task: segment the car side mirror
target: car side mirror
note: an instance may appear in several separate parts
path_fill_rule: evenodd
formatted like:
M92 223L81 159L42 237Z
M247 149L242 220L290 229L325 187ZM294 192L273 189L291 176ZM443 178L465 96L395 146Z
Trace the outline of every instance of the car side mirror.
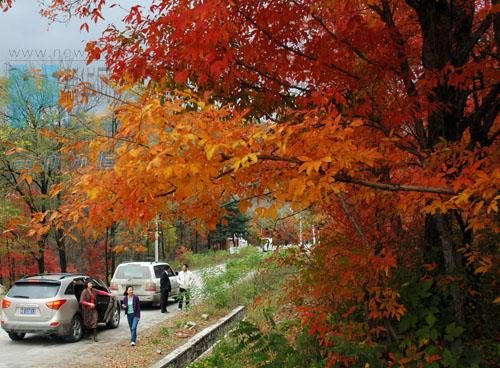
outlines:
M177 272L176 270L175 275L178 276L179 274L178 270Z

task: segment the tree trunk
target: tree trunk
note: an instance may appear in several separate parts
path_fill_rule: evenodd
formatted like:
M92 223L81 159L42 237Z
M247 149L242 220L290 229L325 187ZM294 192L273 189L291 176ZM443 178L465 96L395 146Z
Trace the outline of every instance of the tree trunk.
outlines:
M104 250L105 270L105 277L107 282L109 283L110 280L109 275L109 271L108 252L108 241L109 227L106 227L105 234Z
M64 273L68 272L67 271L67 259L65 242L63 229L55 229L55 239L59 257L60 272Z
M111 255L111 274L114 274L114 272L116 268L116 255L112 250Z
M465 115L467 96L469 92L465 89L460 89L448 83L444 70L447 66L459 67L463 65L469 60L471 51L467 47L472 38L472 28L474 16L474 2L420 1L413 1L407 0L408 5L414 8L418 16L422 29L423 38L422 47L422 56L423 66L426 77L430 79L440 77L433 93L428 95L428 129L425 143L421 145L422 150L431 149L443 139L449 142L455 142L461 139L463 132L470 124ZM425 262L436 262L442 265L446 275L454 276L463 271L456 251L459 244L454 244L453 230L454 218L451 213L439 213L426 216L424 258ZM451 289L451 308L457 321L464 321L464 301L461 286L457 283Z
M197 231L195 231L195 247L194 252L197 253L199 252L198 246L199 240L199 235Z
M45 238L38 241L38 255L35 257L37 262L38 268L38 272L40 273L44 273L45 271Z
M147 256L145 257L147 258L146 261L148 261L152 258L149 257L151 257L150 252L150 243L151 245L149 234L146 239Z
M453 277L463 272L453 239L452 226L452 215L438 213L427 218L425 232L426 235L424 261L429 263L438 261L442 265L445 274ZM451 286L450 292L452 297L451 306L456 320L460 322L464 322L464 295L457 280L456 284ZM436 252L436 248L440 250L440 254Z
M181 221L179 224L179 246L183 246L185 242L185 227L183 222Z
M166 239L164 226L160 224L161 248L161 252L162 260L165 260L166 258L166 249L165 251L166 245Z
M109 235L109 251L111 254L111 265L110 276L113 275L116 267L116 255L114 251L115 238L119 223L115 222L113 222L110 228Z

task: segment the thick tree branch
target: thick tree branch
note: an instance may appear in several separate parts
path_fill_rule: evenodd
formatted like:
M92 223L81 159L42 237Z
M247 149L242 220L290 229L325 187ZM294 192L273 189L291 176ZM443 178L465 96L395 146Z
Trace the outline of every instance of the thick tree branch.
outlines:
M492 24L493 16L490 14L483 20L476 31L472 34L467 42L463 45L462 49L458 51L457 59L456 61L458 65L462 65L466 62L470 55L472 50L476 44L490 26Z
M348 175L340 173L332 177L339 182L359 185L379 190L396 192L398 191L415 192L428 193L452 195L458 194L454 190L446 188L420 186L416 185L411 185L387 183L380 183L374 182L353 178ZM304 163L302 160L294 157L283 157L271 155L258 155L258 160L270 161L287 162L300 165Z

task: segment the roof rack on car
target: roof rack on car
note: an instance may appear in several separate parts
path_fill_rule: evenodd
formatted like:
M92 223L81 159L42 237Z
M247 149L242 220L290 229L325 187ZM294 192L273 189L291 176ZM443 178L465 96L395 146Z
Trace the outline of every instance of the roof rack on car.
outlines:
M60 276L59 279L62 279L66 277L73 276L80 276L80 274L76 273L37 273L35 274L29 274L22 277L24 279L32 277L36 277L53 276Z

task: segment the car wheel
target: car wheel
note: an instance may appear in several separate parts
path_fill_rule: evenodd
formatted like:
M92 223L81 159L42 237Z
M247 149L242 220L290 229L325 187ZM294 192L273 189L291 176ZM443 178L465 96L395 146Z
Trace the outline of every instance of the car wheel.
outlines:
M7 332L11 340L16 341L23 340L26 334L24 333Z
M83 329L82 320L80 316L79 315L75 315L72 320L71 322L70 329L68 335L65 336L65 340L69 342L75 342L79 341L82 337L83 333Z
M107 327L111 329L114 329L118 327L120 322L120 310L115 305L111 318L109 322L107 322Z

